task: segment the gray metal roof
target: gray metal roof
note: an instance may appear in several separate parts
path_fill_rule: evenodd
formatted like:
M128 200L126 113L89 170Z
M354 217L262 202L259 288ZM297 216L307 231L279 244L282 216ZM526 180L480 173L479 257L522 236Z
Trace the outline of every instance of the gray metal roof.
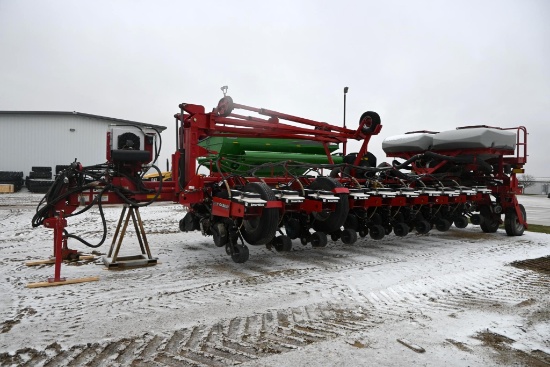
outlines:
M112 122L117 123L136 125L144 127L151 127L156 129L160 131L163 131L168 127L159 125L151 124L127 120L115 118L96 115L84 113L73 111L74 112L58 111L0 111L0 115L10 115L8 114L19 115L75 115L89 118L93 118Z

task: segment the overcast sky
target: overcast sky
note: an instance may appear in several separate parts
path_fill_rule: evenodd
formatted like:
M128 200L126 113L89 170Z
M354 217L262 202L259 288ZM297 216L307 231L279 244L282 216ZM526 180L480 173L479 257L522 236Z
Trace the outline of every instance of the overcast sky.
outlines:
M384 127L381 134L371 140L369 149L383 161L381 144L384 137L415 130L446 130L465 125L480 124L504 127L526 126L529 132L527 174L550 177L550 0L354 1L237 1L50 1L0 0L0 110L42 110L75 111L168 126L164 136L163 158L168 157L175 149L173 116L181 102L204 104L209 111L222 96L220 86L228 85L230 94L236 102L336 124L342 124L342 88L348 85L348 126L355 128L362 112L370 109L380 113Z

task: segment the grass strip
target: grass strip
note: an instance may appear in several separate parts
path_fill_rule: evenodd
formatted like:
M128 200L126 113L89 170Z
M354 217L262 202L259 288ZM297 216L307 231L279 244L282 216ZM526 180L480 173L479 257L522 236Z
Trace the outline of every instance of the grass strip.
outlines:
M528 224L528 228L527 231L541 233L550 234L550 226L541 225L535 224Z

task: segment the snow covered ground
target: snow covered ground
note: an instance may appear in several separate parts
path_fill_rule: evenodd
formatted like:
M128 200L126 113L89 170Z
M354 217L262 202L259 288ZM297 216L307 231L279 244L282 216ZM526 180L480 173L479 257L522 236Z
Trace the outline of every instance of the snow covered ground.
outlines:
M48 258L52 250L52 230L31 227L30 222L40 195L21 192L0 196L0 331L0 365L58 366L221 366L238 364L245 366L350 366L368 365L391 366L474 366L507 365L546 366L550 364L550 235L527 232L522 237L508 237L502 229L494 234L485 234L476 226L400 238L390 235L377 242L365 237L352 246L330 241L326 248L317 250L294 241L291 253L278 253L262 247L250 247L250 260L244 264L233 263L224 250L214 246L212 239L198 233L186 234L178 232L178 221L184 215L181 206L169 204L155 205L141 210L153 254L160 259L156 266L118 271L106 270L101 260L63 265L62 275L71 278L99 276L100 281L63 286L29 289L25 284L44 280L54 274L52 265L27 267L25 261ZM101 236L101 223L96 210L69 220L69 230L97 243ZM542 196L523 196L518 199L526 206L530 223L550 225L550 200ZM130 232L122 249L131 256L140 252L134 232ZM121 207L105 209L112 237ZM69 241L70 247L88 252L84 246ZM109 249L107 244L99 249L103 254Z

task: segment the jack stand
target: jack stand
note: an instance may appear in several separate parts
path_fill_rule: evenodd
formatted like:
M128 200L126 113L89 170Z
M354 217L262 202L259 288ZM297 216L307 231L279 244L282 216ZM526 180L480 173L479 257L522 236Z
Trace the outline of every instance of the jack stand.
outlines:
M67 225L67 221L63 216L63 212L61 212L56 216L45 219L43 224L46 228L50 228L54 230L54 255L55 259L54 272L54 278L48 278L47 282L29 283L26 287L32 288L52 286L77 283L93 281L99 280L99 277L94 277L80 278L68 280L64 277L61 277L61 265L64 259L76 255L77 251L68 249L67 244L67 239L64 235L64 230Z
M139 207L124 205L123 209L121 213L108 255L103 257L103 261L108 269L117 268L147 266L156 265L158 259L152 257L139 211ZM123 239L126 233L130 217L131 216L141 250L141 254L132 256L118 256ZM124 220L124 226L122 224Z

